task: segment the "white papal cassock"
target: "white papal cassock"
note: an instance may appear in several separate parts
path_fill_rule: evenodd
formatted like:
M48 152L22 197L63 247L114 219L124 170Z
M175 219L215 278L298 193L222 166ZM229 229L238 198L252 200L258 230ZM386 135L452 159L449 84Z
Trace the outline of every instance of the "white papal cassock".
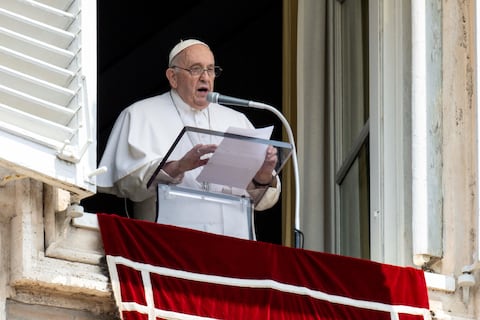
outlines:
M97 177L98 191L115 195L122 198L128 198L133 201L135 218L154 221L156 213L156 194L157 184L175 184L179 186L199 189L202 185L195 179L198 174L198 170L186 172L182 180L171 178L165 172L160 172L151 186L147 189L147 182L166 154L181 131L185 126L196 127L216 131L225 132L229 127L246 128L253 128L252 124L244 114L218 104L212 103L203 110L197 110L185 104L177 93L173 90L164 94L139 101L124 109L116 121L111 133L99 167L103 166L107 167L107 172ZM262 188L245 190L235 188L212 190L237 195L249 195L253 200L256 210L266 210L275 204L279 197L281 187L278 177L274 187L269 187L266 191ZM184 147L187 151L197 144L209 144L208 135L202 135L198 134L186 142L191 145ZM248 235L239 236L236 231L238 227L233 226L234 230L222 225L223 234L246 238ZM196 224L195 229L206 230L200 225ZM179 222L180 226L192 227ZM179 160L171 157L168 160ZM217 224L223 224L221 220Z

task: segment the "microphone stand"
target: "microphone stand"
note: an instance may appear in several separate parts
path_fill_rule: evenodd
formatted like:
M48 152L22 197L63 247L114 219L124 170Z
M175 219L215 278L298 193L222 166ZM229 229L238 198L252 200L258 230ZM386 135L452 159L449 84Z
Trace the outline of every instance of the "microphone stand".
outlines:
M300 230L300 192L299 173L298 162L294 138L291 128L287 120L282 113L275 108L271 106L266 104L253 101L248 101L248 106L254 108L267 110L273 113L280 119L286 130L289 141L292 146L292 157L294 174L295 190L295 224L294 228L295 240L295 248L303 248L303 234Z

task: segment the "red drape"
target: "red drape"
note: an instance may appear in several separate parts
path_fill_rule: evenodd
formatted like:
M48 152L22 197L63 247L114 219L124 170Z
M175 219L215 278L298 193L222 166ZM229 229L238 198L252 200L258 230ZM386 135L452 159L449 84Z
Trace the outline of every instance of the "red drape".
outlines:
M113 215L97 214L116 301L123 319L273 319L277 320L290 319L394 319L405 320L430 319L427 290L423 272L414 268L393 266L365 260L216 235L177 227L124 218Z

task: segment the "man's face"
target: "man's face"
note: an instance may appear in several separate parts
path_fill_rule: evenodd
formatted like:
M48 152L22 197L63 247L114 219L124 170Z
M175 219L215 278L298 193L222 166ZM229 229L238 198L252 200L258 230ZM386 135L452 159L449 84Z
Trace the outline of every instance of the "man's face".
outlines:
M176 89L182 100L193 108L201 110L207 107L209 103L207 100L207 93L213 91L215 75L211 75L204 70L200 75L192 75L187 69L194 67L199 67L202 69L210 69L214 68L214 58L213 54L209 48L200 44L196 44L185 49L173 60L172 64L178 67L167 69L167 78L169 79L171 87Z

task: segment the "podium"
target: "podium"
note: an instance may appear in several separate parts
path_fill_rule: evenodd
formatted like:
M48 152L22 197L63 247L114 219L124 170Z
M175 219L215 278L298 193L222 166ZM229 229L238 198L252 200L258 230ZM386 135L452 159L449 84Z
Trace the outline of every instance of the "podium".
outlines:
M156 189L157 193L156 216L156 223L180 226L213 233L254 240L255 236L254 217L254 204L247 191L247 186L263 163L266 151L269 146L276 147L278 160L274 172L275 176L280 173L292 153L293 146L289 143L260 138L254 136L228 132L222 132L186 126L181 131L147 183L147 187L151 187L160 171L167 162L179 160L198 143L207 144L217 144L217 150L213 153L205 156L209 157L208 165L186 172L182 182L177 185L157 184ZM260 192L265 193L268 188L263 188Z

